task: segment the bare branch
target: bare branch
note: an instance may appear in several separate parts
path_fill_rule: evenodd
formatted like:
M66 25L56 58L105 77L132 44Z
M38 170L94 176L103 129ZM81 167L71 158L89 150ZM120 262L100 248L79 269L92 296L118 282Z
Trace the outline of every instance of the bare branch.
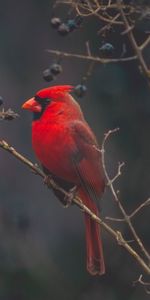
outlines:
M89 41L87 41L86 44L87 55L91 57L91 53Z
M103 34L101 33L103 32L109 28L111 28L111 27L114 23L114 21L118 19L120 17L120 13L116 14L114 18L107 24L100 29L97 33L99 34Z
M106 215L105 219L110 221L117 222L125 222L125 219L123 218L115 218L107 216Z
M139 48L142 50L144 50L150 43L150 34L148 37Z
M143 57L142 51L147 45L150 41L150 37L139 47L137 43L133 34L133 27L131 26L130 25L122 7L122 2L121 0L117 0L118 6L118 8L120 12L122 19L124 23L125 30L124 34L125 32L127 34L130 41L132 47L139 61L141 68L143 72L143 73L150 83L150 71L147 66Z
M120 32L122 27L124 27L124 31L121 32L122 35L127 35L129 39L130 43L135 55L129 57L107 58L100 57L92 55L89 51L88 55L84 55L80 54L63 52L55 50L48 50L49 53L56 54L61 53L64 57L77 58L83 60L91 60L95 62L104 64L111 63L125 62L130 61L137 59L139 62L139 68L140 70L148 81L150 86L150 69L147 64L144 56L143 51L150 43L150 34L140 46L138 44L132 30L136 29L136 24L138 20L145 19L149 17L149 10L147 13L147 9L143 10L142 6L135 3L124 4L124 1L120 0L113 1L109 0L105 1L91 0L81 1L72 0L68 1L63 0L61 1L59 0L55 2L58 4L65 4L71 6L76 13L84 18L94 17L100 19L100 29L98 30L98 34L105 33L105 30L109 30L110 28L115 26L120 27Z
M143 277L142 273L137 280L133 282L133 285L137 285L135 284L139 283L143 286L146 293L149 294L150 294L150 282L146 282L142 279Z
M80 209L90 215L92 219L96 221L99 224L117 241L118 245L122 246L138 263L145 272L145 273L150 274L150 268L145 262L141 256L133 249L123 237L120 231L116 231L113 229L106 223L100 218L93 213L87 206L83 204L80 198L76 197L73 199L73 203L77 205ZM21 162L30 168L34 173L38 175L44 179L45 175L43 171L29 160L18 152L4 140L0 140L0 147L4 150L8 152L18 159ZM69 196L67 192L61 188L51 179L50 180L48 187L50 187L54 190L58 190L64 194L64 196Z
M108 138L113 133L117 132L118 130L118 128L117 128L113 130L110 130L106 133L103 141L101 150L102 156L102 163L106 178L108 182L108 186L109 186L114 197L114 199L118 206L123 216L125 221L128 225L133 235L133 236L140 248L143 253L150 263L150 256L146 249L145 248L141 240L137 234L131 222L131 220L129 216L127 214L125 210L118 197L117 193L114 188L113 183L109 177L108 173L106 169L105 158L104 154L105 152L105 144Z
M134 216L138 213L140 213L138 212L142 210L141 209L145 207L150 205L150 198L149 198L139 206L130 214L129 218L135 217Z
M134 218L136 214L137 216L137 212L138 214L141 210L143 208L150 205L150 198L147 199L147 200L140 205L129 215L128 216L129 219L133 218L133 216ZM123 218L116 218L110 217L106 217L104 218L111 221L120 222L124 222L127 221Z
M137 59L137 58L136 54L135 56L120 58L103 58L96 56L91 56L82 54L70 53L62 51L54 50L50 49L46 49L47 52L55 55L64 57L75 58L83 60L92 61L99 63L105 64L109 63L113 63L124 62L135 60Z
M122 173L121 172L122 167L126 164L124 162L120 163L119 161L118 166L118 170L116 175L109 181L107 185L109 186L110 184L111 182L111 184L115 182L113 181L117 181L115 180L118 179L118 177L120 177Z

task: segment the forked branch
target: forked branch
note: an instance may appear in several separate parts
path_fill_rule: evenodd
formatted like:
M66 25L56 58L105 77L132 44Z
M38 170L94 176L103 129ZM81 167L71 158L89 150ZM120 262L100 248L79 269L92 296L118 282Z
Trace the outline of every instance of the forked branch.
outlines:
M124 164L125 163L119 164L119 166L118 171L116 177L115 175L113 179L110 179L106 168L105 157L105 144L108 139L110 136L112 134L118 131L120 129L118 128L117 128L113 130L109 130L105 135L102 145L101 154L102 152L102 163L105 174L107 181L108 185L110 188L113 195L113 198L122 214L125 222L127 223L130 229L135 240L139 246L143 254L144 254L148 261L149 264L150 262L150 256L146 249L145 248L141 240L137 234L134 227L133 226L131 221L131 217L127 214L123 206L113 185L115 179L116 180L121 174L121 168ZM143 203L138 210L139 211L144 205ZM132 216L138 211L134 212L130 215Z

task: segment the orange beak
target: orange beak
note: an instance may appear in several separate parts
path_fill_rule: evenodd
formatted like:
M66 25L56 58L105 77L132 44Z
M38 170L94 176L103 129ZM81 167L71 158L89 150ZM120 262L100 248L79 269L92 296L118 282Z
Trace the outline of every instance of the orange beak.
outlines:
M22 105L22 108L28 110L32 112L41 112L42 108L40 104L33 98L32 98L28 100Z

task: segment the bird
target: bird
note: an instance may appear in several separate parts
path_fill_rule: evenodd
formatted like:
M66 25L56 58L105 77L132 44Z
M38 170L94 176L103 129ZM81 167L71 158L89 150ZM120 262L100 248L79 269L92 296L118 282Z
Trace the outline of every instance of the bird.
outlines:
M39 90L33 97L23 103L22 108L33 112L32 129L32 148L37 158L46 174L52 176L56 182L61 187L70 192L72 187L76 187L76 195L81 198L82 203L88 207L93 213L99 216L100 199L105 189L105 177L98 143L92 130L85 119L79 104L71 94L74 88L72 85L55 85ZM86 212L83 212L85 221L86 258L86 267L88 272L92 275L101 275L105 273L105 267L103 250L100 227Z

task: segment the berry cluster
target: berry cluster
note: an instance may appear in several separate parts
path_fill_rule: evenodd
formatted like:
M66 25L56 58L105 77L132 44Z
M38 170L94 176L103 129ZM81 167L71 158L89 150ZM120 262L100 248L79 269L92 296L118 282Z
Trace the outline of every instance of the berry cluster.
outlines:
M77 15L76 17L71 19L71 18L64 22L58 17L52 17L50 21L51 25L52 28L56 29L58 33L62 36L65 36L72 32L73 32L80 27L83 21L83 19L82 17ZM61 73L63 71L60 62L56 62L58 63L54 63L48 68L43 71L43 78L48 82L49 82L55 79L55 77ZM84 96L87 90L87 88L85 84L81 83L75 86L74 91L75 95L80 98Z
M48 68L43 71L43 75L44 81L45 79L48 83L49 82L55 79L55 77L61 73L62 71L62 65L61 67L60 63L55 63L53 64Z
M60 18L56 17L51 18L51 24L52 28L57 29L57 31L61 36L65 36L69 34L71 32L72 32L78 28L79 28L83 21L83 18L79 16L77 16L73 19L69 19L65 22L62 22Z

